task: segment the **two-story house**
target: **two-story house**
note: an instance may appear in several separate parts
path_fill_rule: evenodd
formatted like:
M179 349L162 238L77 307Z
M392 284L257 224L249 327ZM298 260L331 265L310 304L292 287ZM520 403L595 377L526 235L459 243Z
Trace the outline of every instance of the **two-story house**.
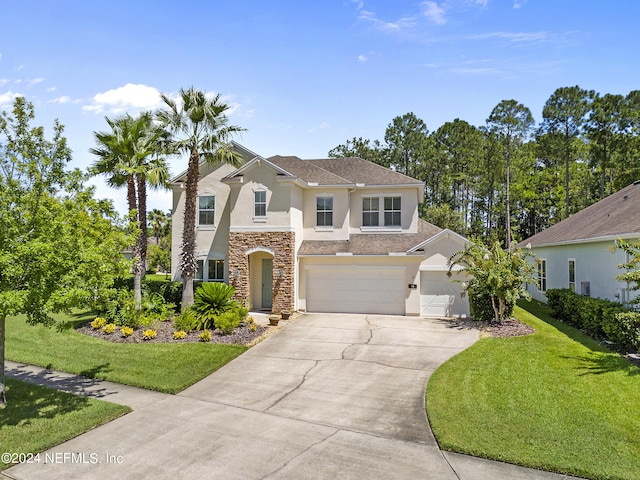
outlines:
M418 204L423 201L424 186L422 182L359 158L340 158L304 160L294 156L274 156L266 159L234 142L234 148L243 156L245 163L239 170L227 165L213 167L202 163L198 188L197 235L198 272L195 279L227 282L236 288L236 298L248 300L253 309L278 312L287 310L441 316L468 316L468 300L461 295L461 283L448 276L447 260L454 253L463 248L466 240L454 232L441 229L418 218ZM180 281L180 273L177 269L183 225L185 172L172 180L173 195L172 276Z

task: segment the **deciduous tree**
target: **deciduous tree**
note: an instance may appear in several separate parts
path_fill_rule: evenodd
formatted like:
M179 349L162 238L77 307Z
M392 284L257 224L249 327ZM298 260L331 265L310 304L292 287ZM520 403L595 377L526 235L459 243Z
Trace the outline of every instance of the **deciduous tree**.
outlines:
M129 266L122 255L122 250L128 242L126 235L114 227L115 212L109 202L94 200L92 190L83 186L84 176L78 171L67 171L65 167L71 156L60 123L54 122L52 139L47 139L43 128L30 125L35 117L33 105L20 96L15 100L12 112L3 112L0 116L0 406L6 405L4 374L4 349L6 317L24 313L30 323L54 324L51 313L66 311L73 306L91 306L104 290L111 288L115 276L124 274Z

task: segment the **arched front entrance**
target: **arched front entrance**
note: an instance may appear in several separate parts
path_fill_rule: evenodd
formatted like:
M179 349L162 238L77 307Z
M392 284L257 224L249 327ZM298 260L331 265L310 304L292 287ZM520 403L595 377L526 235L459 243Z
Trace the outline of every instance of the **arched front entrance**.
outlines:
M249 254L249 276L251 308L255 310L264 310L271 311L273 306L273 262L274 254L266 250L257 250Z

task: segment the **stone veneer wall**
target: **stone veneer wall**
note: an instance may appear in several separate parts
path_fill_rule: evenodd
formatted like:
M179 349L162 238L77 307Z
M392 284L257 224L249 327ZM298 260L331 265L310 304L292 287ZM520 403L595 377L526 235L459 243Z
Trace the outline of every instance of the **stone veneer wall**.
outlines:
M256 249L264 248L274 252L273 269L272 312L279 313L283 310L293 311L294 307L295 283L294 273L295 269L295 232L229 232L229 275L230 283L235 289L234 298L242 302L250 295L249 256L247 252ZM278 277L281 269L283 273L282 277ZM235 277L236 268L239 273Z

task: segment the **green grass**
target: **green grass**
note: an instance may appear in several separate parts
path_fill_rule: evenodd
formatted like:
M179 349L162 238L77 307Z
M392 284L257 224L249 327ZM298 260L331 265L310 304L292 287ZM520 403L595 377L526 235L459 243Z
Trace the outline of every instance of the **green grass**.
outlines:
M442 449L593 479L640 479L640 369L573 328L551 318L547 308L535 302L524 302L513 312L518 319L534 327L537 332L531 336L512 338L484 338L440 367L431 377L426 392L427 413L434 433Z
M42 366L53 369L169 393L177 393L213 372L245 351L245 346L196 343L119 344L80 334L70 328L60 331L42 326L27 325L24 316L7 318L6 339L6 359ZM60 321L67 321L69 328L92 319L93 315L80 313L70 316L58 315Z
M102 401L73 395L43 387L30 384L7 378L7 394L8 406L0 412L0 453L38 453L105 423L130 411L128 407L117 405ZM12 466L0 461L0 471Z
M158 273L154 274L148 274L148 272L145 276L145 280L155 281L171 282L171 275L169 274Z

